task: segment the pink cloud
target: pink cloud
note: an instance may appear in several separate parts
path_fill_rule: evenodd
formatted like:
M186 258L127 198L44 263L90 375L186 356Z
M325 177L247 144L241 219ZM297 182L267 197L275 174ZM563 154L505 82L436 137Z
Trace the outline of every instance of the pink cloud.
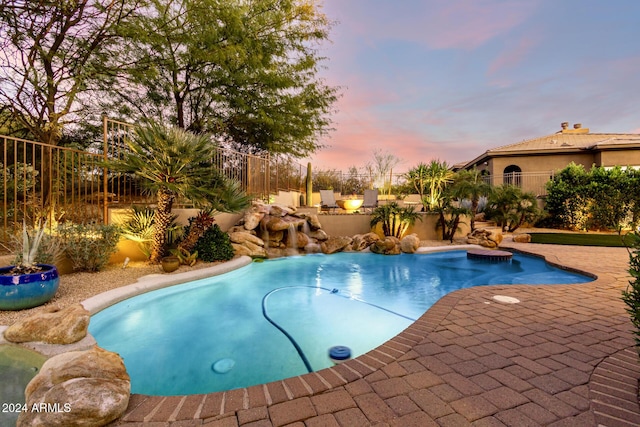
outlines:
M533 1L513 1L507 2L492 0L473 1L463 0L409 1L398 2L384 1L351 1L332 4L327 10L328 15L335 14L339 22L340 31L345 31L361 36L361 40L397 39L419 43L433 49L472 49L495 37L505 33L523 22L538 5ZM391 18L400 15L407 18L400 20ZM358 18L344 19L345 16Z
M487 72L490 76L509 68L512 68L518 65L526 59L533 46L537 45L537 41L530 38L524 38L519 40L519 42L509 47L505 50L496 58L493 61L489 66Z

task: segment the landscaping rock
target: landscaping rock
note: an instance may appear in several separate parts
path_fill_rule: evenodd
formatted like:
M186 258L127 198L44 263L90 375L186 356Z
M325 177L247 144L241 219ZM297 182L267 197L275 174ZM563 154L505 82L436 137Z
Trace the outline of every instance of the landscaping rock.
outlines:
M61 310L57 307L51 307L43 309L24 319L15 323L5 330L4 336L7 341L16 343L31 342L35 341L51 344L70 344L79 341L86 336L90 318L89 312L80 304L75 304Z
M476 244L484 247L491 248L497 248L502 241L503 237L502 232L498 229L475 229L472 233L468 234L467 239L467 243L472 244Z
M308 233L308 236L314 239L321 241L326 241L329 237L325 231L321 229L315 229L317 230L313 230Z
M371 233L362 234L354 236L352 246L353 251L360 251L364 250L368 248L375 242L381 239L379 237L376 233L370 232Z
M28 384L25 393L27 411L21 412L17 422L17 427L28 426L103 426L119 418L127 408L130 395L130 379L123 362L119 355L96 346L90 350L67 352L51 358L44 363L40 371ZM47 410L30 410L34 408L38 409L42 404L49 405Z
M272 204L274 205L270 205L269 212L270 215L276 217L283 217L287 215L292 215L296 212L296 208L294 207Z
M260 246L249 241L247 241L242 244L233 243L231 244L233 248L236 255L245 255L249 256L253 258L262 258L267 257L267 252L264 247Z
M252 230L259 226L261 220L265 217L266 213L258 210L258 208L254 205L245 213L243 218L244 224L244 228L247 230Z
M235 243L242 244L246 242L250 242L255 244L259 246L264 246L265 242L258 237L248 232L232 232L228 234L231 242Z
M347 237L342 236L340 237L331 237L326 241L321 243L321 249L324 254L330 254L341 251L347 246L351 244L353 238Z
M415 253L418 248L419 248L420 244L420 240L417 235L418 234L413 233L413 234L408 235L401 239L400 244L400 248L402 252L407 253Z
M383 239L377 241L370 246L371 251L378 254L389 255L397 255L401 253L400 244L400 240L392 236L388 236Z
M288 230L290 226L297 228L301 226L305 221L304 219L288 216L283 217L269 217L266 223L266 229L271 232L272 231L283 231ZM267 217L264 218L267 219Z
M530 234L522 233L520 234L514 234L512 238L514 242L521 243L530 243L531 241L531 236Z

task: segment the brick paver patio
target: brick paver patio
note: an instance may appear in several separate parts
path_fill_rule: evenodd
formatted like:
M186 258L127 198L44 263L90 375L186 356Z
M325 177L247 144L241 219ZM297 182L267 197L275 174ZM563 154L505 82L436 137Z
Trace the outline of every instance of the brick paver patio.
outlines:
M638 383L640 367L634 345L631 323L620 294L628 283L628 254L624 248L598 248L506 243L501 246L545 256L548 261L597 275L597 280L586 284L542 286L513 285L479 287L457 291L444 297L403 333L368 354L329 369L264 385L204 395L164 397L132 395L127 412L113 425L245 427L289 426L295 427L416 426L635 426L640 425L640 409L638 403ZM496 294L516 298L521 302L513 304L495 301Z

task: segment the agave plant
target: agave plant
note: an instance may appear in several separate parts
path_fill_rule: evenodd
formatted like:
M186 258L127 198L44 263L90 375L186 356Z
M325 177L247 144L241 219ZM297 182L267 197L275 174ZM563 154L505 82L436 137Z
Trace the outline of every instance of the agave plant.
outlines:
M21 249L16 259L16 263L10 274L15 275L24 274L28 274L40 271L41 269L36 263L36 258L47 227L47 222L37 229L34 229L34 234L30 235L25 222L23 220L23 225Z

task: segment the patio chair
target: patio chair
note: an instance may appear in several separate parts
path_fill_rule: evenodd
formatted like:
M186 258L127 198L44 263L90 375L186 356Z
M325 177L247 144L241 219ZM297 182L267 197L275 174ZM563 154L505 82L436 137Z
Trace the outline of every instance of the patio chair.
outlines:
M320 190L321 202L321 211L330 211L328 210L336 211L334 210L339 207L336 203L335 196L333 190Z
M376 189L373 189L369 190L364 190L364 201L362 207L364 210L368 209L371 211L378 206L378 190Z

